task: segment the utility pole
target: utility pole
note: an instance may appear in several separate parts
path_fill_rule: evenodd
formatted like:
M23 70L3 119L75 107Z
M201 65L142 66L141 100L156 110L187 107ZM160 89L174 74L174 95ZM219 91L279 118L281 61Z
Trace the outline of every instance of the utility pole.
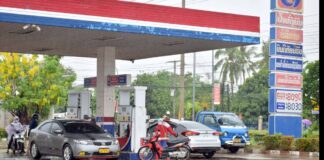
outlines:
M214 67L213 69L214 65L214 50L212 50L212 75L211 79L212 93L212 99L211 97L212 101L211 103L212 107L212 111L215 111L214 104L214 94L215 96L214 89Z
M179 85L180 89L180 94L179 98L180 98L179 106L179 110L178 119L184 119L184 95L185 91L184 84L184 69L185 59L184 61L185 57L184 54L185 53L181 54L180 75ZM185 0L182 0L182 8L185 8Z
M173 107L173 118L176 118L176 111L175 109L176 103L175 99L176 95L175 97L176 93L176 63L180 61L170 61L166 63L173 63L174 65L174 69L173 84L173 96L172 94L173 98L173 103L172 101L173 105L172 103Z
M193 91L192 96L192 121L195 121L195 82L196 66L196 53L194 53L193 56L193 80L192 84L193 88L192 93Z

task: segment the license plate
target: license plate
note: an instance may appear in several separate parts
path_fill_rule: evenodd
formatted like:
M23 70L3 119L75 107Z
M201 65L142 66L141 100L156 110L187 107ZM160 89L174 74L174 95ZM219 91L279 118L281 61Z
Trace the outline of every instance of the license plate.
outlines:
M110 152L108 148L101 148L100 150L99 148L99 153L109 153Z
M232 142L237 143L241 143L241 139L236 139L238 138L234 139L234 141Z

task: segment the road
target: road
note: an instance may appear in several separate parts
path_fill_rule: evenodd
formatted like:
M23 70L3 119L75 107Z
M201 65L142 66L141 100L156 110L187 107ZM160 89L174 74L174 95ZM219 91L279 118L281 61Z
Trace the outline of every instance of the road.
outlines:
M319 158L298 158L300 157L285 155L287 156L276 155L256 154L239 153L235 154L231 154L224 152L220 153L218 153L212 158L215 160L287 160L291 159L296 160L319 160ZM25 155L14 155L11 153L7 154L6 152L5 154L5 150L0 150L0 159L3 160L30 160L32 159ZM193 154L191 158L192 159L203 160L205 159L202 155L198 154ZM42 160L62 160L61 158L57 157L42 157Z

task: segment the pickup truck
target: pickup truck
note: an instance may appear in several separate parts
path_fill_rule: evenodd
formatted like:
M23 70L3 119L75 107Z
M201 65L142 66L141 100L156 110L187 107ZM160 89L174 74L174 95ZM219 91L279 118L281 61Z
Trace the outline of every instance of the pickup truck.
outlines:
M196 117L196 121L201 123L217 131L222 133L220 137L221 143L222 148L227 149L232 153L236 153L239 149L240 148L244 148L245 146L250 145L250 138L249 136L248 129L245 125L236 114L229 112L216 112L206 111L202 111L198 113Z

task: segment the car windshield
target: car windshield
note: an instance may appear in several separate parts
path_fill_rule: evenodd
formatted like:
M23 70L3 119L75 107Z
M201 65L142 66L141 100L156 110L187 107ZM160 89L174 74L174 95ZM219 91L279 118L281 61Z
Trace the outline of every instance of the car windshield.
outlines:
M210 128L200 123L192 121L183 121L185 122L181 122L179 123L188 129L186 130L211 130Z
M66 132L71 133L98 133L96 134L101 133L105 133L103 129L102 129L98 126L90 123L78 122L65 122L64 124L63 122L64 129L65 127Z
M218 116L218 118L219 116L218 121L222 121L224 123L219 125L223 126L245 126L244 124L236 115L232 114L227 114Z

